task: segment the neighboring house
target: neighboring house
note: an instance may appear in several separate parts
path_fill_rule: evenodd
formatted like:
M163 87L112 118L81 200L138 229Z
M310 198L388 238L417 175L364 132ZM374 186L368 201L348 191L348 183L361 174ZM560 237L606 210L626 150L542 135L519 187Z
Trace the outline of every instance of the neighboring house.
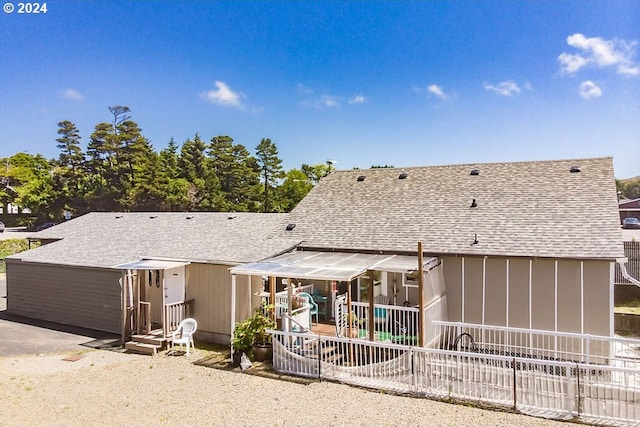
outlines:
M291 238L277 236L276 231L285 218L283 214L223 213L89 213L33 235L48 244L7 258L7 313L117 333L123 332L123 325L127 325L127 334L140 320L149 320L155 325L166 323L164 305L188 301L191 315L199 320L199 337L212 341L228 342L231 328L230 311L230 266L258 260L287 251L299 243ZM240 320L248 315L252 305L260 298L253 295L262 285L261 278L252 278L250 292L245 282L244 291L237 299L236 311ZM139 319L140 301L148 301L150 319ZM121 308L124 304L128 310L125 314Z
M447 320L480 324L606 335L613 335L613 292L615 259L624 257L618 213L614 171L611 157L573 160L475 164L443 166L336 171L323 178L288 216L289 229L280 228L280 235L300 240L299 257L306 251L342 254L344 267L353 254L401 255L414 257L417 269L417 242L422 241L425 260L437 259L442 271L444 292L436 292L431 298L447 297ZM417 305L417 297L403 285L407 275L390 272L382 277L380 292L392 297L399 306L406 299ZM274 259L258 264L236 267L231 271L238 274L266 275L280 267L286 272L287 262ZM308 265L301 261L297 264L302 277L314 278L303 274ZM350 278L363 274L363 269L376 269L375 263L370 263ZM314 277L326 291L330 282Z
M640 219L640 198L636 199L624 199L620 200L618 204L620 216L621 223L625 218L631 217L635 217Z

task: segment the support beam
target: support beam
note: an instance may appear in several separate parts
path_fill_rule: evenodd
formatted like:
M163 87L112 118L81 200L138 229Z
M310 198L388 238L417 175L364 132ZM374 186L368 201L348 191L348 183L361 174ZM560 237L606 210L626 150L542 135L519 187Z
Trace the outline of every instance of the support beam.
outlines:
M374 313L375 315L374 304L374 270L368 270L367 274L369 278L368 290L369 300L368 312L369 324L369 340L374 342L375 338L375 330L374 332L375 324L375 320Z
M275 276L269 276L268 281L269 279L270 296L270 300L272 307L271 311L272 315L272 319L275 323L276 321L276 315L277 317L276 310L276 280Z
M163 337L167 337L169 333L167 322L166 296L166 286L165 279L164 270L159 270L161 287L162 293L162 311L161 315L162 319Z
M121 286L121 295L122 317L121 344L123 348L126 341L126 335L127 313L128 311L126 302L127 300L126 290L127 288L127 270L122 270L120 282Z
M236 275L232 273L231 278L231 313L230 318L231 316L230 322L231 326L230 331L230 335L231 339L230 342L232 342L234 335L235 324L236 310ZM233 354L234 348L230 344L231 354Z

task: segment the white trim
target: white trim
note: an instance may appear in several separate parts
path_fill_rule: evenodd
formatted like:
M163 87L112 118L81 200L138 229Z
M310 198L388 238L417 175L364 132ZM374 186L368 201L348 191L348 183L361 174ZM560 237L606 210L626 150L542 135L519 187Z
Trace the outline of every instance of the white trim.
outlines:
M555 260L554 265L554 331L558 332L558 260Z
M580 322L580 330L583 335L584 331L584 261L580 261L580 296L581 304L580 309L581 307L580 314L581 317Z
M510 282L509 278L510 272L510 262L509 258L506 258L506 309L505 326L507 326L508 328L509 322L509 304L510 292L509 294L510 286Z
M485 318L486 296L486 266L487 256L483 256L482 275L482 323L484 326L485 322Z
M529 311L529 328L532 329L532 277L533 263L533 259L530 259L529 262L529 299L528 303Z
M609 335L614 337L615 331L615 324L614 307L615 303L614 299L615 279L615 264L613 261L610 265L610 272L609 295ZM621 269L623 266L621 264Z
M463 322L464 324L465 318L465 258L461 256L461 310L462 308L461 317L461 322Z

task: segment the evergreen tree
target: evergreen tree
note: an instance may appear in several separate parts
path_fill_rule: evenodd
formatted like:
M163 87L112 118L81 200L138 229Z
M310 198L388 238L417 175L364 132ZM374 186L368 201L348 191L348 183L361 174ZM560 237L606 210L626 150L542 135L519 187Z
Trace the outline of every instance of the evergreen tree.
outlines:
M227 211L256 211L258 207L257 201L259 178L259 172L256 160L242 144L233 144L233 139L228 136L219 136L211 139L208 152L211 160L211 166L220 184L221 194L221 203L220 210Z
M263 183L263 212L271 212L275 210L277 203L273 200L273 196L278 185L279 180L285 175L281 165L282 161L278 156L278 151L276 146L269 138L263 138L256 148L257 161Z

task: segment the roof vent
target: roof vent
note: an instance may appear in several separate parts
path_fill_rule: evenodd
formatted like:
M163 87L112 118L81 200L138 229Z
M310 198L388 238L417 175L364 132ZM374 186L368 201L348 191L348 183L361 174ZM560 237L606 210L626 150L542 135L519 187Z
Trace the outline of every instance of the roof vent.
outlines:
M398 179L406 179L408 176L408 174L406 173L400 173L398 177Z
M118 219L122 218L124 216L122 215L116 215L115 218Z
M470 173L471 176L478 176L480 172L479 169L472 169Z
M153 219L157 218L158 215L149 215L151 216L148 218Z
M230 215L226 218L229 220L235 219L237 217L234 215Z
M479 244L479 241L476 233L474 236L474 242L473 240L472 245L476 245Z
M471 204L470 208L476 208L478 206L475 198L473 199L472 200L472 204Z
M190 215L185 217L187 218L185 219L189 220L194 218L194 216L192 215Z
M366 176L362 175L361 175L357 177L357 182L361 182L365 180Z
M570 173L577 173L581 172L581 170L580 166L572 166L570 170Z
M296 224L294 223L289 223L291 224L287 224L286 229L288 231L289 231L293 230L296 226Z

